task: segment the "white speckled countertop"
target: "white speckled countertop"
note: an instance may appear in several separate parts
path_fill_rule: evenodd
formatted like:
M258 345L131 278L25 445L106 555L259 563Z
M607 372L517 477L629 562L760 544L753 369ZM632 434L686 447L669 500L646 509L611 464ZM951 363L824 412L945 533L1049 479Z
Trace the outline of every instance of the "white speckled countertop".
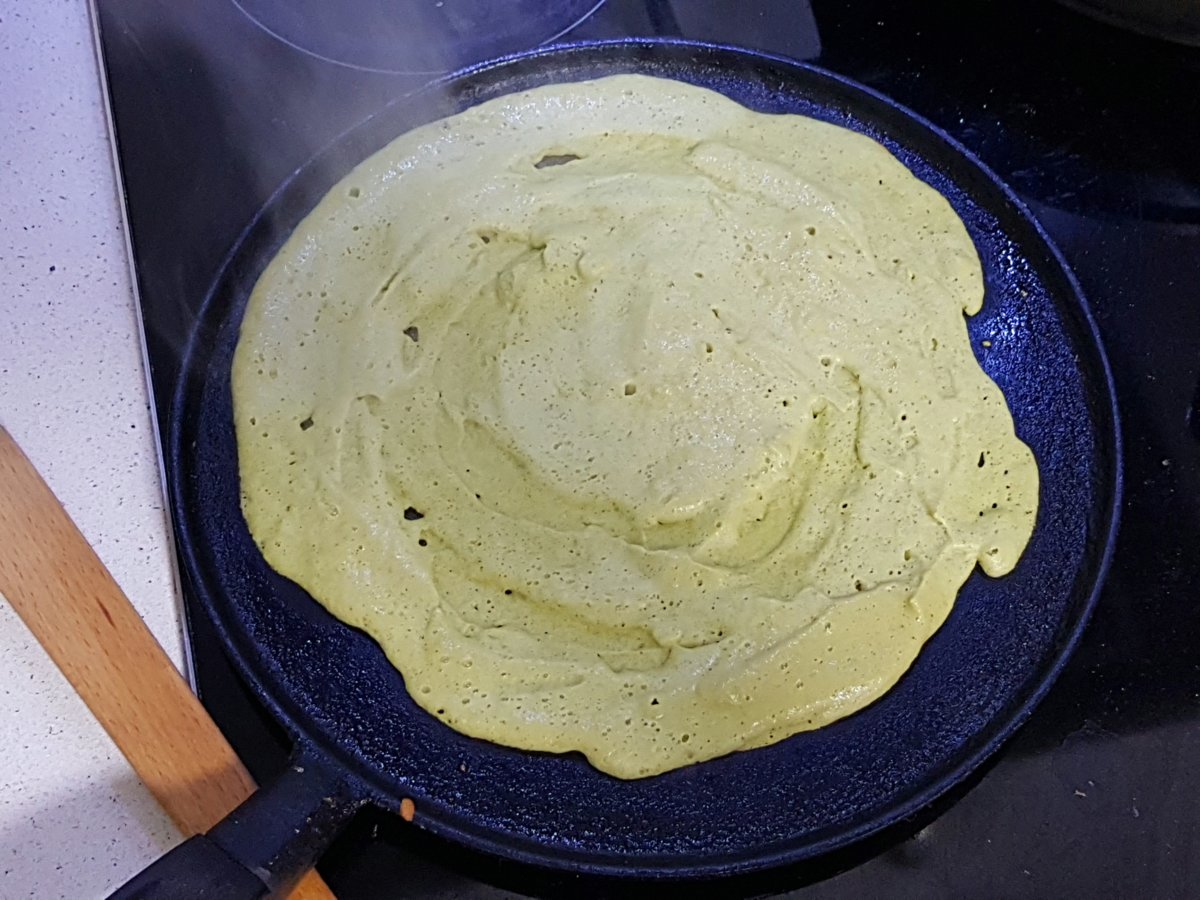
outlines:
M0 315L0 421L25 449L177 665L183 658L180 617L124 235L88 8L81 0L50 0L32 4L0 4ZM0 797L0 898L101 898L180 838L105 734L5 601L0 604L0 744L5 752Z

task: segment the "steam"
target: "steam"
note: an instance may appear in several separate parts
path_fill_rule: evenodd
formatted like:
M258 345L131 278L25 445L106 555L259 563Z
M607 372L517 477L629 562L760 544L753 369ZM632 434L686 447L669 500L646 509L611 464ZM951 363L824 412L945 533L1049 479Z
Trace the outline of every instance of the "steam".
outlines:
M276 39L319 60L371 72L427 76L440 74L487 58L525 50L563 35L597 10L606 0L361 0L348 5L317 0L231 0L252 22Z
M356 127L441 75L497 55L528 50L575 27L603 5L605 0L360 0L349 5L324 0L230 0L238 29L253 28L251 40L236 42L235 47L251 46L252 52L222 52L222 42L208 38L192 52L193 95L188 105L211 110L218 120L210 139L224 168L216 185L196 185L195 191L232 191L243 220L224 224L229 236L239 234L255 215L272 217L271 226L283 232L291 229L328 189L356 164L406 129L451 110L428 98L412 104L411 115L389 113L365 136ZM282 205L268 202L290 178L303 186Z

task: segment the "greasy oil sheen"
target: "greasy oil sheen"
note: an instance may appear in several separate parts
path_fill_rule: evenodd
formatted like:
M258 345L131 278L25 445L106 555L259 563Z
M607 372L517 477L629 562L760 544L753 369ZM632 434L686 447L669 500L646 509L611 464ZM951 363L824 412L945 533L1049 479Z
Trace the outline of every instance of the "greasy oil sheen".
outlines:
M244 514L267 561L344 620L377 638L419 705L461 732L520 748L583 752L597 768L622 778L646 776L818 727L863 708L894 684L943 621L975 563L995 577L1013 568L1034 525L1039 478L1032 454L1017 438L1002 394L974 360L964 322L984 297L978 257L963 225L946 201L870 138L804 117L757 114L716 93L674 81L627 75L504 96L402 136L352 171L299 226L257 284L246 312L232 371Z

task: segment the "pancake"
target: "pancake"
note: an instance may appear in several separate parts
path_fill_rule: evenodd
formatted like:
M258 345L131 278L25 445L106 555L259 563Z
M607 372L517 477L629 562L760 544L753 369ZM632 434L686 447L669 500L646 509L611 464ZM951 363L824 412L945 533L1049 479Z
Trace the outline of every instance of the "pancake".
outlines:
M503 96L403 135L358 166L303 220L258 281L246 310L232 372L244 516L266 560L343 620L376 638L418 705L462 733L526 750L584 753L596 768L621 778L645 777L822 726L865 707L895 684L949 613L959 589L976 565L998 577L1014 567L1035 525L1039 473L998 389L974 359L964 322L984 301L980 261L965 228L946 200L868 136L801 116L759 114L704 88L643 76L623 75Z

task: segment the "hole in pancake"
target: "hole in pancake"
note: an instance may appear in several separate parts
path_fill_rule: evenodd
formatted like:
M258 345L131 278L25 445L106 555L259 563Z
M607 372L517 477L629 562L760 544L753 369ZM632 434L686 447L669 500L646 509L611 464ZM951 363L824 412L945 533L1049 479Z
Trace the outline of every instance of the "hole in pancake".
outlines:
M533 164L535 169L540 169L564 165L582 158L581 156L574 154L566 153L568 154L545 154Z
M424 514L420 512L413 507L410 506L405 509L403 514L406 521L415 521L424 518Z
M302 431L306 431L313 427L314 424L312 416L310 415L299 423L299 426Z

